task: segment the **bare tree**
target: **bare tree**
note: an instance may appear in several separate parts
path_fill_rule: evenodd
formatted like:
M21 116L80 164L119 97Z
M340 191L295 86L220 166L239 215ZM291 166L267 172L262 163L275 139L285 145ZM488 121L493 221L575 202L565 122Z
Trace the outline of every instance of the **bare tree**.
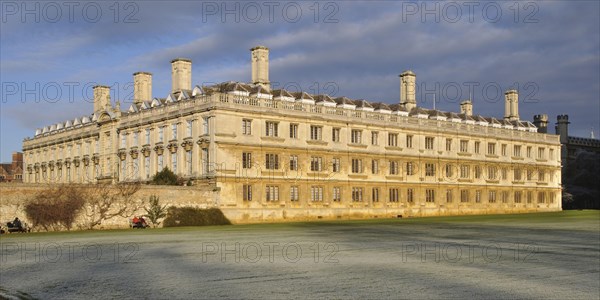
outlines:
M120 183L116 184L98 184L89 186L85 193L86 198L85 213L87 220L85 225L88 229L92 229L105 221L115 217L120 217L129 218L138 210L142 207L142 200L134 197L141 187L140 183Z

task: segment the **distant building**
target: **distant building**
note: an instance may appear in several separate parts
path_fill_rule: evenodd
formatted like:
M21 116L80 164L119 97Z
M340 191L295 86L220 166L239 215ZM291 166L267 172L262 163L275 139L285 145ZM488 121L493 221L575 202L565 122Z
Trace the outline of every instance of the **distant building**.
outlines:
M23 152L12 152L12 163L4 163L0 164L0 182L23 182Z
M211 184L220 195L214 200L219 206L240 209L239 219L297 218L314 215L334 217L342 214L367 216L390 215L424 215L550 211L561 210L560 142L556 135L540 133L532 123L518 118L518 90L505 91L505 108L503 118L486 117L473 114L473 104L468 100L461 103L459 113L418 108L415 92L416 74L409 70L400 74L400 98L394 104L271 89L269 74L269 48L259 46L251 49L251 82L229 82L203 87L192 85L192 60L180 58L171 61L172 90L165 98L152 97L152 73L135 72L133 103L122 111L119 102L111 102L109 86L94 86L94 110L92 114L44 127L23 142L26 164L26 182L35 183L53 182L92 183L100 182L147 181L166 166L180 176L196 183Z
M570 136L568 132L569 119L568 115L558 115L555 128L555 132L559 137L561 144L561 152L562 174L563 184L567 193L571 194L573 198L571 203L565 203L565 208L600 208L600 187L598 183L600 180L600 140L593 138L593 132L589 138ZM538 132L547 134L548 116L544 114L534 116L534 123L538 128Z

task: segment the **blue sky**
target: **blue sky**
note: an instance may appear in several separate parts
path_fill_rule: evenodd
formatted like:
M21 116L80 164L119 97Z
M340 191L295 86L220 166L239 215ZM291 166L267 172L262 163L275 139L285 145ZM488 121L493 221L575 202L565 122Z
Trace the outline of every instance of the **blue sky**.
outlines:
M35 129L92 113L91 88L95 83L113 86L112 100L120 100L124 110L131 101L132 72L143 71L153 72L153 97L165 97L171 88L170 60L179 56L193 59L192 84L207 84L231 80L250 82L250 48L258 44L270 47L270 79L276 87L391 103L399 102L399 74L408 68L417 74L417 99L420 106L431 108L435 92L436 108L458 112L458 103L472 94L475 114L503 117L503 92L514 87L520 91L520 114L522 119L532 120L534 114L547 113L550 117L552 133L557 114L568 114L571 122L570 134L588 137L591 127L600 135L600 7L598 1L498 2L394 2L390 1L348 2L215 2L169 1L119 2L1 1L0 6L0 81L2 85L0 109L0 161L9 161L11 152L21 150L23 138L33 136Z

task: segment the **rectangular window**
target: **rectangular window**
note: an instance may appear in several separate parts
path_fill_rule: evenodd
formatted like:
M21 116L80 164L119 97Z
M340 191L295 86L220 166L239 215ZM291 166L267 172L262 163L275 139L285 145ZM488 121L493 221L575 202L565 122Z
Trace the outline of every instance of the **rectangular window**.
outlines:
M187 120L186 123L186 137L192 137L193 120Z
M502 203L508 203L509 194L508 191L502 191L501 195L502 201Z
M265 157L265 168L267 169L274 170L279 169L279 165L278 154L266 154Z
M526 195L527 195L527 203L532 203L533 201L533 193L532 191L528 191Z
M538 148L538 157L536 158L541 159L545 159L545 148L540 148L542 147Z
M399 202L399 189L397 188L390 188L389 191L389 202Z
M243 152L245 153L242 153L242 166L244 169L248 169L252 168L252 154L247 152Z
M295 139L299 138L298 137L298 124L290 124L290 138Z
M526 175L527 173L527 179L528 181L532 181L533 180L533 176L534 170L530 169L527 169Z
M163 168L163 155L158 155L157 157L157 161L158 171L161 171Z
M431 189L426 189L426 202L433 203L435 202L435 190Z
M351 143L354 144L361 144L362 142L362 131L360 130L352 130L351 133Z
M121 144L120 148L126 148L126 138L128 136L124 133L119 134L121 135Z
M461 190L460 193L460 199L462 203L466 203L469 202L469 191L467 190Z
M554 160L554 149L550 149L549 152L549 158L552 160Z
M207 148L202 148L201 151L203 166L204 167L203 170L204 174L208 174L211 171L210 166L211 168L209 153L209 149Z
M453 175L454 167L452 164L446 164L445 167L445 176L448 178L453 178L454 174Z
M322 128L321 126L317 126L311 125L310 128L310 139L313 140L321 140L322 138Z
M191 176L192 174L192 165L193 167L192 158L192 151L190 150L191 151L186 151L186 158L187 172L188 176Z
M453 194L452 190L448 189L447 191L446 189L446 202L448 203L452 203L453 201Z
M332 161L332 166L333 172L340 172L341 168L341 163L340 158L333 158Z
M507 168L502 168L501 175L502 173L502 180L506 180L508 179L508 175L507 174L508 172Z
M341 202L341 188L339 187L333 187L333 201L336 202Z
M252 199L252 186L250 185L243 185L243 201L251 201Z
M379 188L372 188L372 202L379 202Z
M266 133L266 136L274 137L278 137L278 122L266 121L265 126L266 130L265 135Z
M138 146L139 140L139 131L135 131L133 134L133 146L136 147Z
M316 202L322 202L323 200L323 188L319 186L315 186L311 187L311 201Z
M389 133L388 136L388 146L393 147L397 147L398 145L398 134L394 133Z
M150 143L151 130L148 128L146 129L145 130L145 144L149 145Z
M480 152L480 142L478 141L476 141L474 145L475 145L474 148L474 152L477 154L481 153Z
M290 155L289 165L289 169L292 171L297 171L298 169L298 156L296 155Z
M452 151L452 139L446 139L446 151Z
M434 137L425 137L425 149L433 150L434 148Z
M409 176L414 175L415 171L414 173L414 166L413 162L407 162L406 165L406 175Z
M252 120L248 119L243 119L242 122L242 134L245 135L252 135Z
M313 157L315 156L311 157L311 163L310 167L311 171L317 172L322 171L322 158L320 157Z
M491 203L496 203L496 191L490 190L488 193L488 202Z
M407 202L410 203L414 202L414 190L413 188L409 188L408 190L407 188Z
M352 201L355 202L362 202L363 200L363 188L361 187L353 187L352 190Z
M496 153L496 144L494 143L488 143L488 149L487 154L490 155L495 155Z
M521 157L521 146L519 145L514 145L513 148L514 153L513 156L517 157Z
M469 149L469 141L467 140L461 140L460 143L460 152L463 153L468 153Z
M545 171L543 170L539 170L538 173L538 181L541 182L545 182Z
M546 193L542 191L541 191L539 192L538 193L538 199L537 197L538 203L545 203Z
M425 166L425 176L435 176L435 164L431 163L426 163Z
M475 179L480 179L482 175L482 171L481 166L477 165L476 165L474 169L475 175Z
M177 138L177 124L171 124L171 138L172 140L176 140Z
M389 174L392 175L398 175L399 171L398 162L396 161L389 161Z
M145 171L145 175L146 179L149 179L150 177L150 157L148 156L149 157L145 157L144 166Z
M371 169L371 173L374 174L378 174L379 172L379 161L374 159L373 161L372 159Z
M160 126L158 129L158 142L163 142L164 140L164 126Z
M515 169L514 170L514 180L516 181L520 181L522 178L522 174L521 169L517 168Z
M407 135L406 138L406 147L409 148L413 148L413 135Z
M514 202L517 203L521 203L522 201L522 192L520 191L515 191L514 194Z
M172 171L175 173L177 173L177 153L172 153L171 156L172 167Z
M352 159L352 173L361 173L363 172L363 168L362 159Z
M210 128L209 117L203 117L203 131L204 135L208 135L210 131Z
M532 156L532 148L533 147L529 146L527 148L527 158L531 158Z
M501 155L503 156L507 156L507 144L502 144L501 149Z
M496 180L497 176L497 167L493 166L488 166L488 180Z
M279 187L277 186L267 185L266 188L266 194L265 192L266 200L267 202L272 201L279 201Z
M476 203L480 203L481 201L481 190L476 190L475 193L475 201Z
M299 190L298 186L291 186L290 189L290 201L299 201Z
M333 128L332 131L332 141L335 142L340 142L340 135L341 129L339 128Z
M378 145L379 136L378 132L371 132L371 144L374 145Z

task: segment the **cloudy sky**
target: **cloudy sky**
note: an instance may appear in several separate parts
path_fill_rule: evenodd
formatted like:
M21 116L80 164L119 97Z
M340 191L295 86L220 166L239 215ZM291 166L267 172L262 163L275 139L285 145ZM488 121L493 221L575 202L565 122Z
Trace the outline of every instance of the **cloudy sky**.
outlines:
M503 117L503 91L514 88L519 90L521 119L532 120L534 114L546 113L550 116L552 133L557 114L568 114L571 122L570 134L589 137L591 127L600 136L600 7L597 1L497 2L394 2L390 1L348 2L194 2L190 1L98 2L22 2L1 1L0 6L0 80L2 84L0 161L9 161L11 152L21 149L23 138L33 136L35 129L92 113L91 88L95 83L113 86L112 99L119 100L126 109L131 101L132 72L143 71L153 72L153 97L165 97L171 88L170 60L179 56L193 59L193 84L199 85L225 81L250 81L250 48L258 44L270 47L270 78L275 87L390 103L399 102L399 73L410 68L417 74L417 98L420 106L432 108L434 96L439 109L457 111L460 100L473 98L475 114Z

